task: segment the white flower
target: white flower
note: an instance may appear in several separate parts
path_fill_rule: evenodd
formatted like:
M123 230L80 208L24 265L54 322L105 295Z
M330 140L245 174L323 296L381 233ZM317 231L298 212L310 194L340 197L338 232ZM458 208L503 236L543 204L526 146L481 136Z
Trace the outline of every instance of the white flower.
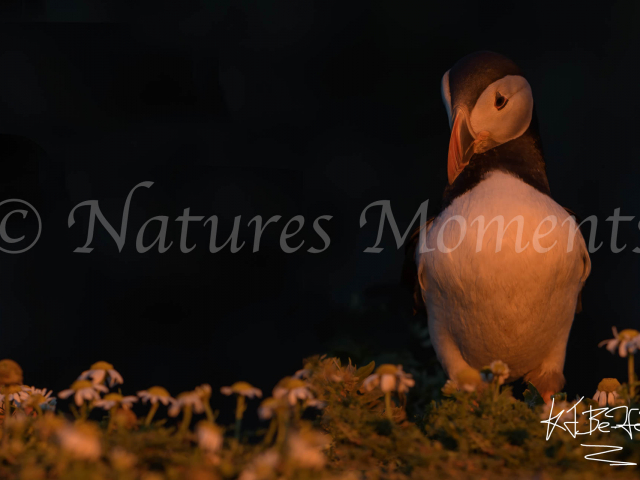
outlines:
M52 396L52 390L48 390L45 388L39 389L32 386L22 385L22 389L29 397L23 400L25 406L33 406L38 405L43 410L55 411L57 399Z
M629 354L634 354L640 347L640 332L634 329L625 329L618 333L615 325L612 329L614 337L613 339L605 340L599 343L599 347L606 345L606 349L612 353L614 353L617 347L620 358L621 357L625 357Z
M210 385L208 384L203 384L200 386L196 387L194 391L204 400L208 400L211 396L212 390Z
M201 420L196 427L196 435L199 448L209 453L215 453L221 449L223 442L222 428L205 420Z
M5 401L5 397L9 402L13 402L17 407L20 407L21 403L25 401L30 397L29 393L23 390L22 386L18 385L12 385L5 387L5 394L0 394L0 400Z
M286 398L289 404L292 406L296 405L299 400L310 401L314 399L314 396L310 389L308 384L302 380L289 377L286 377L277 384L273 391L273 397L276 399Z
M72 425L68 424L56 431L59 443L63 449L77 459L95 461L99 460L101 453L101 446L97 431L91 424L80 424Z
M310 398L312 399L307 399L304 403L304 408L312 407L318 409L322 409L326 407L327 403L319 400L315 398Z
M459 390L458 386L456 382L449 379L445 382L445 384L441 390L444 396L451 396L455 393L459 391Z
M261 480L263 479L272 478L274 471L280 462L280 456L278 452L272 449L264 452L253 459L249 465L243 470L237 480Z
M273 397L268 397L261 402L257 410L259 418L262 420L266 420L272 418L275 414L278 408L282 407L283 402L282 399L277 399Z
M173 417L177 416L182 408L187 407L191 407L195 413L200 413L204 412L204 405L201 396L195 391L188 392L184 392L178 395L177 399L174 401L168 411L168 414Z
M593 400L597 401L601 407L607 406L614 406L619 396L617 389L621 386L618 380L614 378L604 378L599 384L596 392L593 398Z
M480 372L476 369L471 367L467 367L458 372L455 379L453 383L458 386L462 390L469 392L474 392L482 382L482 378Z
M330 438L329 436L316 431L309 430L304 432L292 432L288 438L288 445L290 457L301 467L311 469L321 469L326 464L326 458L323 452L330 444Z
M355 368L352 367L351 362L349 362L349 365L344 372L338 359L333 358L327 363L323 363L322 376L323 374L324 378L330 381L338 383L344 381L345 375L347 375L355 373Z
M506 380L508 379L510 372L507 364L499 360L495 360L487 367L485 367L480 371L482 380L490 384L496 378L498 385L503 385Z
M46 398L50 398L52 394L52 390L48 390L45 388L40 389L35 387L26 385L22 385L21 387L23 391L27 392L31 395L41 395Z
M312 370L308 368L304 368L299 370L294 373L293 378L298 379L305 379L309 378L312 372Z
M99 385L87 380L77 380L72 384L70 389L63 390L57 395L64 400L72 395L74 395L76 405L81 406L85 401L100 400L100 392L106 393L109 390L103 385Z
M144 403L150 402L152 404L156 404L159 402L166 406L170 403L174 403L176 401L170 395L167 390L162 387L158 386L154 386L146 390L138 391L137 394L141 399Z
M374 373L366 378L363 383L363 388L370 391L379 386L382 391L386 393L393 391L397 391L400 393L405 393L409 391L409 388L414 386L415 382L410 374L403 371L402 365L383 364L378 367Z
M244 396L244 397L253 398L255 397L260 398L262 397L262 391L246 382L242 381L232 384L234 385L222 387L220 390L223 395L229 396L235 393L236 394Z
M83 372L77 379L82 380L90 379L97 384L101 384L107 376L109 380L109 386L112 387L117 384L123 384L123 379L119 372L114 369L112 364L104 361L100 361L93 364L90 369Z
M96 402L94 406L101 408L105 410L110 410L115 407L120 406L129 409L134 405L132 404L138 401L138 397L134 396L123 396L118 393L109 393L102 399Z
M619 396L617 392L608 392L597 390L593 398L593 400L597 401L601 407L607 406L614 406L616 401Z

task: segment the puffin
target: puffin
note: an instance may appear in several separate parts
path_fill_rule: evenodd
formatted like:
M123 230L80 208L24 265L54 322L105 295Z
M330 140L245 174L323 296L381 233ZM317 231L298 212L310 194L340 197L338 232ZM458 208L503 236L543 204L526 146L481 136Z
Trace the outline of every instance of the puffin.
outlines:
M509 382L522 379L533 384L547 401L566 384L563 372L567 343L575 314L581 310L581 291L591 269L589 254L574 214L554 201L551 195L535 112L531 86L522 72L513 61L497 53L482 50L464 57L442 76L441 94L451 128L447 166L448 184L445 188L440 212L415 231L407 247L407 253L415 279L415 300L426 311L430 337L438 359L449 378L454 382L460 372L471 367L481 369L497 359L509 366Z

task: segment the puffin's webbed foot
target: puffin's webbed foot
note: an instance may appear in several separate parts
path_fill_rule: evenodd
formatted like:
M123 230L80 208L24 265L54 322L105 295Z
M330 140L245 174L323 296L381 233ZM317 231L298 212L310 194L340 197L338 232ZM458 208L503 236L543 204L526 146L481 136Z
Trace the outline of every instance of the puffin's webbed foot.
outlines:
M550 403L552 395L561 391L565 384L565 379L563 373L559 371L552 371L544 370L542 365L525 375L524 380L533 384L540 393L546 403Z

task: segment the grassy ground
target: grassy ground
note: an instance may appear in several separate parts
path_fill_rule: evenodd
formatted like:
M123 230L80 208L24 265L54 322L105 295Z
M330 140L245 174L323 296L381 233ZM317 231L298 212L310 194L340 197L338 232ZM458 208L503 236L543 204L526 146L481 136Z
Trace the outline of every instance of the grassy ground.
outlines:
M457 384L446 384L442 398L422 404L421 413L407 415L407 394L416 401L426 388L396 365L375 366L371 364L359 369L334 358L313 357L294 378L286 377L274 388L273 397L256 401L261 392L242 381L224 391L239 398L235 425L217 426L209 401L211 389L207 384L173 398L161 388L140 393L141 399L147 398L148 412L139 419L128 406L136 399L115 393L117 380L103 361L87 374L89 382L76 382L65 400L58 399L58 411L54 413L52 395L20 385L22 373L13 361L0 361L0 377L5 413L0 444L0 479L35 479L228 479L253 480L290 479L521 478L637 478L637 467L584 459L586 455L603 450L580 444L621 446L622 450L601 456L610 461L640 463L640 444L636 431L631 435L621 428L604 428L576 438L558 426L547 439L549 407L544 405L533 386L526 391L524 401L516 400L508 387L500 386L499 374L472 372ZM256 432L241 429L245 409L258 407L266 427ZM598 405L585 398L576 408L578 432L588 432L597 423L589 422L585 411ZM620 408L607 419L611 425L624 423L626 386L618 387ZM553 400L562 407L553 411L551 417L574 405L560 395ZM164 400L177 420L167 427ZM573 421L572 411L560 421ZM637 422L637 415L631 415L631 423Z

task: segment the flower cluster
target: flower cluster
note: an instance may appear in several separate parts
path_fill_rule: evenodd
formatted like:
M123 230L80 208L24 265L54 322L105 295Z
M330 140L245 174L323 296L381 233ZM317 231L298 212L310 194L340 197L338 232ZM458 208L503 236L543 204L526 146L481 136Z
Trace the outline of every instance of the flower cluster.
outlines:
M612 353L617 352L620 357L624 358L628 358L628 378L627 393L630 400L635 398L635 388L637 384L637 379L635 373L635 367L634 360L635 354L640 348L640 331L633 329L625 329L619 332L615 326L612 329L614 339L605 340L599 343L599 347L606 346L606 349ZM596 394L599 399L600 396Z
M34 411L41 414L44 411L55 411L57 399L52 396L52 391L45 389L40 389L33 386L23 385L23 373L21 367L11 359L0 360L0 403L2 406L2 411L10 414L18 410L22 411L28 414Z
M599 347L606 345L606 349L612 353L617 351L619 356L623 358L630 354L635 354L640 347L640 331L633 329L625 329L619 332L617 330L615 326L611 328L615 338L600 342Z
M99 361L81 373L70 387L59 392L58 398L63 399L75 418L75 423L53 413L57 400L50 390L23 385L23 375L18 363L4 359L0 364L0 400L4 407L4 427L7 432L33 432L41 441L50 442L60 451L50 459L60 458L62 462L88 462L98 464L106 460L116 472L126 472L140 464L140 457L122 445L108 446L129 432L152 433L165 436L163 442L171 442L172 451L195 442L209 466L226 470L224 476L229 476L233 456L239 454L238 445L242 438L241 422L249 401L263 398L263 391L243 381L219 388L222 394L236 397L236 421L233 438L227 439L227 429L215 423L217 414L212 411L210 403L212 389L209 384L203 384L173 397L164 387L155 385L130 396L119 389L124 383L123 377L109 362ZM341 391L375 406L378 398L385 394L388 401L391 393L406 394L416 381L399 365L384 364L374 370L374 363L357 370L351 363L343 367L337 359L314 357L306 362L303 369L279 381L273 388L270 396L261 401L257 411L259 418L269 422L269 428L263 440L261 452L245 462L240 469L231 472L231 476L243 479L270 479L273 472L280 472L287 478L297 471L321 472L328 460L327 453L333 437L314 427L302 415L308 408L320 413L334 393ZM154 420L161 407L171 417L182 416L177 427L164 427L165 419ZM148 411L140 419L133 410L137 403ZM27 419L34 419L33 429L25 427ZM99 425L95 420L100 418L107 420ZM206 418L192 420L198 414ZM387 402L387 413L392 408Z
M593 400L598 402L599 406L615 406L616 402L618 401L619 395L617 391L621 386L618 380L614 378L604 378L598 385L597 390L593 398Z
M494 392L499 393L499 387L505 383L509 378L510 372L508 365L500 360L495 360L480 370L470 367L465 368L461 370L451 379L447 380L442 389L443 396L451 396L460 391L470 393L489 385L493 386Z
M9 360L0 361L0 394L4 411L0 433L0 478L170 478L264 480L300 478L311 480L349 480L357 478L427 478L439 469L448 477L456 478L456 472L441 462L444 457L492 479L494 471L484 470L494 465L504 478L518 478L529 472L505 471L508 466L527 461L537 469L540 459L563 469L575 457L584 463L584 453L565 443L575 439L559 429L553 444L545 442L541 420L556 418L561 422L573 422L573 415L598 406L617 407L631 405L629 387L610 377L599 382L594 398L568 401L565 394L555 394L547 405L531 384L522 403L513 398L509 385L511 369L498 359L481 369L466 368L456 373L441 390L446 398L438 399L436 384L426 414L416 413L414 401L424 385L424 375L415 377L398 364L366 365L360 368L336 359L317 356L305 361L303 369L278 381L265 399L262 390L244 381L221 387L219 392L236 400L235 425L217 424L218 413L211 410L212 385L204 384L173 396L165 388L156 385L131 395L119 390L124 383L122 375L108 362L96 362L58 395L76 418L54 412L56 399L49 390L24 385L21 367ZM254 404L265 428L243 432L242 423L246 410ZM640 449L628 458L640 461ZM562 449L562 456L554 457L555 448ZM630 358L634 354L626 345L624 350ZM594 444L605 440L598 436Z

